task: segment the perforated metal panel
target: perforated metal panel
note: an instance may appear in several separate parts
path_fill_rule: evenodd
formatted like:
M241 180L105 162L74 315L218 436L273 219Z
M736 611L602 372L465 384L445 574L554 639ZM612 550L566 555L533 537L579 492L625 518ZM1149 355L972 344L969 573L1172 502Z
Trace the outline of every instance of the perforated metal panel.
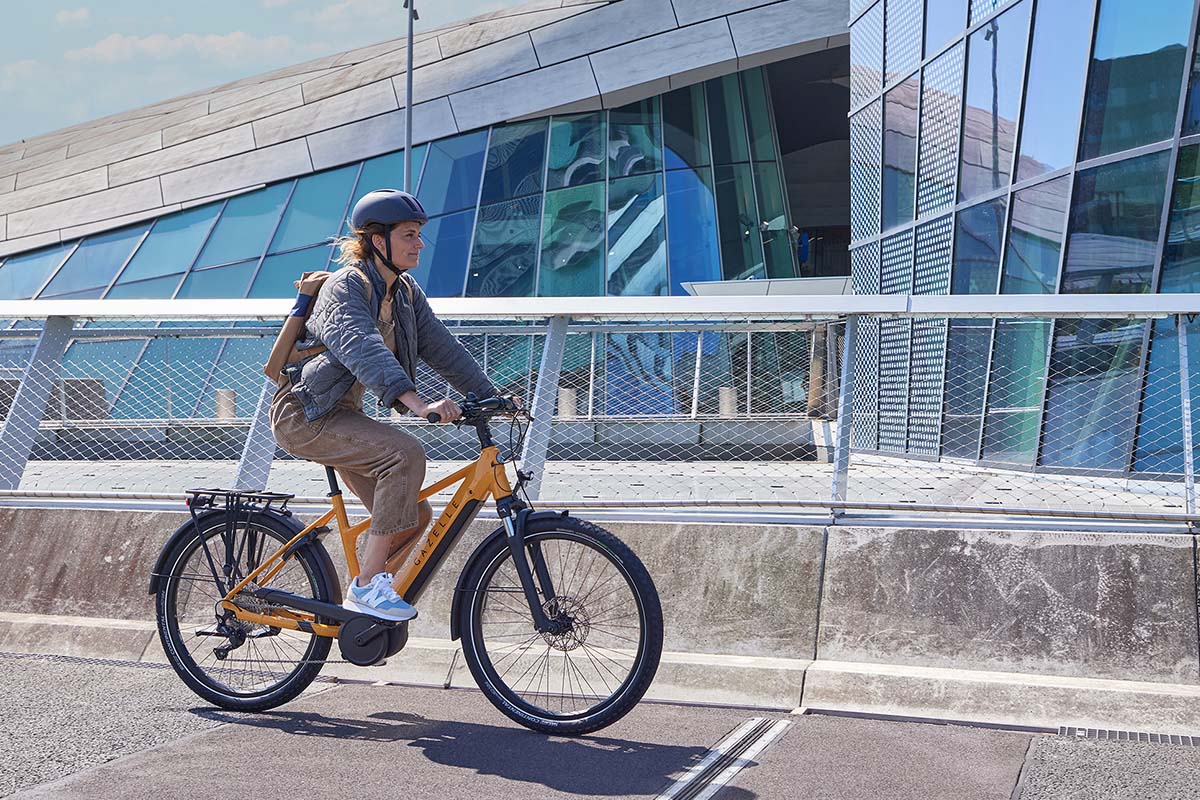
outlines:
M851 235L853 240L859 240L878 234L880 227L880 201L882 160L882 101L875 101L851 118L850 123L851 147Z
M884 8L883 3L879 3L851 26L851 88L850 107L855 108L881 91L883 83L883 14Z
M882 241L880 265L880 294L911 294L913 284L913 233L910 231L886 238Z
M920 60L922 31L923 0L887 0L885 20L885 58L886 82L890 83L902 77L916 67Z
M879 347L879 384L878 388L879 418L878 450L904 452L907 445L910 340L911 336L911 321L906 319L885 319L880 322ZM880 294L908 294L912 292L913 272L913 235L911 231L882 240L880 266Z
M878 353L879 319L866 317L859 320L855 352L855 378L853 390L853 409L852 446L857 449L875 450L878 445ZM880 246L878 241L854 249L851 254L852 283L854 294L879 294Z
M973 26L993 12L1013 4L1014 0L971 0L970 11L970 25Z
M917 205L918 216L948 208L954 204L963 88L964 43L960 42L936 60L925 67L922 88Z
M880 282L880 246L878 241L855 249L851 252L852 286L855 294L878 294Z
M854 17L877 0L850 0L850 18ZM880 0L879 5L882 6L882 0Z
M915 249L913 294L930 295L948 294L950 285L953 232L952 216L947 216L917 227L915 234Z
M937 455L940 451L939 435L941 424L943 382L945 367L945 351L947 324L946 319L916 319L912 321L910 371L908 394L908 409L907 452L928 455Z

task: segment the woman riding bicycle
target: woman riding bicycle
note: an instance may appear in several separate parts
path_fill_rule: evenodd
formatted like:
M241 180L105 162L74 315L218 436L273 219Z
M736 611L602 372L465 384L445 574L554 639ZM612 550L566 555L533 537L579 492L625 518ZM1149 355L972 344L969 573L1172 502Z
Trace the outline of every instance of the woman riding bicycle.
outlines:
M418 394L414 380L418 357L445 378L458 391L488 398L498 393L475 360L433 313L420 286L405 272L416 267L423 244L419 231L428 218L418 199L405 192L387 189L370 192L357 202L350 217L352 235L339 237L337 262L343 266L322 284L314 300L310 284L302 283L293 316L303 316L313 302L297 352L319 350L285 367L269 416L276 440L289 454L334 468L372 516L358 578L349 586L344 607L398 622L416 617L416 609L399 597L393 587L393 575L383 571L390 556L410 550L433 516L428 503L417 499L425 476L426 456L420 441L401 429L368 416L361 408L365 388L377 394L382 405L423 417L436 412L444 423L460 418L460 406L450 399L428 402Z

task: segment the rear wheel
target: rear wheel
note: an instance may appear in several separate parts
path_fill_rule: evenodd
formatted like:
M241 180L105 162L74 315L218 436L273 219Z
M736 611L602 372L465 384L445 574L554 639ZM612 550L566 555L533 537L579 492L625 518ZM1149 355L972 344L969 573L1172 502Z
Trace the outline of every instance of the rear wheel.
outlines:
M460 607L463 653L474 677L490 701L513 720L534 730L561 735L579 735L610 725L628 713L643 696L655 675L661 654L663 630L659 598L649 574L631 550L614 535L586 521L565 517L532 521L524 537L529 554L541 553L556 596L542 605L548 617L562 622L564 630L553 634L536 631L506 540L500 537L468 566L467 595Z
M201 697L221 707L233 710L254 711L276 707L296 697L316 678L331 647L331 639L314 634L241 621L219 606L224 594L295 535L291 529L271 517L259 515L239 521L228 541L222 514L201 522L201 536L183 538L168 556L166 572L160 578L156 597L157 629L165 653L180 678ZM328 603L332 591L323 564L312 547L300 547L288 557L281 571L270 581L270 587ZM249 597L239 596L239 605L249 611L268 612L272 606ZM221 575L224 589L217 587L209 560Z

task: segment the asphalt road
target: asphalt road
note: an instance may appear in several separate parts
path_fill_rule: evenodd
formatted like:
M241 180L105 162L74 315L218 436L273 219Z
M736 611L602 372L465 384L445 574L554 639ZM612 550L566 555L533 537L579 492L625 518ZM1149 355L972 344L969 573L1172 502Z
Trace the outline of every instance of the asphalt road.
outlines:
M169 668L0 655L0 740L7 744L0 766L0 795L34 798L127 800L175 798L368 797L400 793L408 800L431 798L655 798L751 717L789 721L788 727L714 795L719 800L802 797L808 800L1043 800L1162 800L1200 797L1200 748L1176 745L1099 742L969 727L647 703L609 729L578 739L544 737L509 723L478 692L356 683L318 683L305 695L275 711L248 716L213 709L188 692Z

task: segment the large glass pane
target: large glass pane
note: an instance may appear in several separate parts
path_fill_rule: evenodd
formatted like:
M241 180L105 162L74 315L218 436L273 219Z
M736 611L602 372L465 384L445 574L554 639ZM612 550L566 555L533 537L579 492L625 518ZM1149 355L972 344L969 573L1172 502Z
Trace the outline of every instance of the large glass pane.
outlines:
M431 143L429 147L419 189L418 196L429 215L434 216L475 206L477 201L487 141L487 131L479 131Z
M156 221L148 236L118 278L117 285L133 281L186 271L191 265L201 245L212 228L213 222L222 207L219 202L163 217Z
M1061 244L1065 228L1070 176L1063 176L1059 178L1013 193L1013 206L1000 289L1003 294L1054 294L1057 290Z
M887 229L911 221L914 217L919 94L917 77L913 76L888 92L885 97L884 130L883 150L884 154L883 177L883 229Z
M607 294L612 295L668 295L662 176L654 174L611 181L609 187L608 220Z
M916 66L921 58L922 32L922 0L886 0L885 24L886 28L886 53L885 58L886 82L890 83L898 79Z
M1192 0L1160 0L1150 3L1139 0L1101 0L1084 113L1084 126L1079 159L1084 160L1170 138L1173 134L1186 55L1186 41L1193 5Z
M1183 473L1184 459L1179 362L1179 339L1175 318L1154 320L1137 436L1134 469L1141 472L1162 472ZM1196 379L1200 372L1192 360L1190 368L1190 383L1193 414L1200 405L1200 382ZM1189 354L1200 351L1200 327L1194 320L1186 325ZM1193 459L1200 458L1200 452L1194 452Z
M267 360L271 347L271 341L254 338L233 338L227 339L209 382L200 395L196 408L196 416L203 418L216 418L218 414L216 400L218 392L233 392L235 416L243 418L252 416L262 387L261 365Z
M550 192L546 196L537 295L542 296L601 296L605 294L604 268L605 226L605 188L603 184L593 184Z
M966 15L967 5L966 0L926 0L926 7L924 39L925 45L924 49L925 57L930 57L943 46L962 34L966 27Z
M786 204L780 171L776 162L756 162L753 167L758 204L759 230L763 245L767 275L770 278L792 278L796 276L788 225Z
M272 297L289 298L297 296L295 283L304 272L326 270L331 249L326 244L318 246L277 255L268 256L263 262L248 294L249 298L267 298Z
M969 37L967 69L965 115L962 138L959 199L965 201L1007 185L1010 179L1025 62L1031 2L1025 0L987 23Z
M665 161L667 170L709 165L708 129L703 84L697 84L662 95L664 129Z
M257 260L250 260L231 265L199 271L194 271L189 274L180 288L177 297L181 299L186 298L244 298L257 264Z
M281 212L292 186L291 182L285 182L228 200L214 229L196 263L197 268L259 257L263 252L280 216Z
M285 251L324 241L337 234L342 218L346 214L352 188L358 172L357 164L308 176L299 179L271 244L270 252Z
M1089 28L1085 22L1091 15L1095 0L1059 0L1039 5L1035 19L1019 155L1015 179L1022 180L1070 165L1074 161L1079 123L1074 111L1081 99L1088 64Z
M554 189L604 180L606 159L606 132L603 112L553 118L551 125L547 188Z
M609 172L610 180L621 176L652 172L661 168L662 139L659 118L659 97L653 97L609 111Z
M354 202L366 194L377 189L392 188L402 189L404 182L404 152L402 150L364 161L349 205L346 212L346 218L341 227L342 233L349 234L349 217ZM412 187L416 188L421 174L428 145L422 144L413 148L412 163L413 176Z
M682 283L721 280L721 270L715 200L710 169L668 171L666 175L666 203L671 290L672 294L686 294Z
M422 228L422 236L426 247L421 251L418 265L411 273L429 297L457 297L463 295L475 210L470 209L460 213L432 219Z
M772 161L776 160L773 126L771 119L768 94L766 88L763 72L759 67L741 72L743 94L751 156L754 160L765 161Z
M128 418L134 414L118 414L111 407L128 375L130 366L136 362L145 345L144 340L116 340L112 341L78 341L71 344L63 358L63 375L68 379L90 381L103 396L103 413L111 417ZM95 416L103 416L98 408Z
M66 262L39 296L48 297L63 295L97 287L106 288L116 273L125 263L144 234L148 226L144 224L112 232L86 238Z
M178 274L127 283L116 283L105 296L106 299L141 298L151 299L172 298L183 276L183 272Z
M149 343L116 401L113 416L124 419L192 419L198 394L220 349L222 339L155 339Z
M1062 319L1058 321L1054 336L1054 349L1051 357L1043 450L1040 463L1051 466L1122 470L1128 469L1141 386L1139 365L1146 322L1124 320Z
M736 73L705 82L706 94L709 117L713 163L721 165L749 161L749 148L742 109L741 92Z
M480 208L467 282L466 297L533 296L538 247L541 204L541 195L537 195Z
M1036 460L1040 418L1051 323L1046 320L1001 320L997 322L988 395L988 410L984 431L983 458L1031 466Z
M945 396L942 435L942 452L944 456L971 459L978 459L983 422L989 349L991 344L992 322L986 319L956 319L950 321L948 337L944 388Z
M958 212L955 236L954 259L951 290L951 294L996 294L1000 261L1000 251L1005 221L1006 199L1001 197Z
M723 275L726 280L735 280L753 277L765 277L765 269L762 240L758 233L758 217L749 165L732 165L715 167L717 205Z
M1189 86L1185 113L1182 130L1183 135L1188 135L1200 132L1200 48L1196 48L1194 54L1189 81ZM1200 31L1197 36L1200 38Z
M486 205L508 199L541 192L546 145L547 120L543 119L494 127L491 133L481 194L479 204Z
M1065 293L1141 293L1150 291L1165 192L1169 150L1098 167L1078 173L1070 215L1068 245L1061 291Z
M606 355L604 412L611 415L634 415L671 414L679 411L672 385L673 365L671 335L666 333L635 333L631 334L613 334L606 337Z
M1180 148L1172 198L1166 246L1164 251L1161 282L1159 291L1166 293L1183 293L1200 292L1200 146L1194 145Z
M31 298L62 263L69 253L73 245L74 244L57 245L40 250L10 257L0 269L0 299L10 300Z

